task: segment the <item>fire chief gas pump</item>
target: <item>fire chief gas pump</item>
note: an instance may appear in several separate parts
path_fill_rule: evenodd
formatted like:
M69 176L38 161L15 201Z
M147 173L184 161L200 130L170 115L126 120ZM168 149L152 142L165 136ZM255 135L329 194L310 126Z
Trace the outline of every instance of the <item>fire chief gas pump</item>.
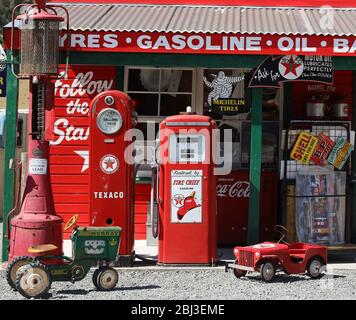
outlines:
M134 261L134 169L133 165L125 161L125 151L129 145L130 141L125 141L124 137L127 130L131 129L135 123L135 117L133 117L134 107L133 100L123 92L113 90L101 93L92 100L90 108L91 112L90 166L90 201L91 225L96 226L118 226L122 227L122 233L119 254L119 265L123 266L128 265L132 265Z
M158 258L158 264L164 265L171 264L189 264L214 265L216 261L216 243L217 239L216 222L216 178L214 174L214 163L212 155L215 150L215 145L214 131L216 124L210 117L193 114L188 106L187 112L180 115L167 117L160 125L159 137L160 141L159 152L159 184L158 188L159 218L158 235L159 239Z

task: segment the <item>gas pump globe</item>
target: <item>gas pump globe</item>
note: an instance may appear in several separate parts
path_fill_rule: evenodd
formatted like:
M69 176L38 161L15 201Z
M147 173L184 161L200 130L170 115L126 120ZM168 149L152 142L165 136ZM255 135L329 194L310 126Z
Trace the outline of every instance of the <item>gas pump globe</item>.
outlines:
M42 75L58 75L59 41L59 28L60 22L64 20L63 18L45 11L39 11L35 10L32 14L21 16L20 23L20 44L21 48L20 55L20 76L29 76L33 75L37 76Z
M31 5L21 4L14 8L12 16L12 25L15 26L15 20L19 22L20 36L20 63L19 78L28 78L32 76L58 76L59 51L59 39L60 25L65 19L57 14L56 8L61 8L66 14L66 29L69 30L69 16L68 12L64 7L56 5L46 5L45 0L37 0L35 4ZM16 10L22 7L26 7L25 13L15 17ZM11 46L11 51L13 56L14 30L12 27ZM67 64L68 62L68 49L67 51Z
M11 59L12 71L17 78L30 79L28 157L28 168L24 193L19 214L11 219L12 214L16 211L18 203L7 215L7 237L10 241L9 256L9 262L18 256L31 255L28 251L28 247L32 245L49 244L55 244L51 253L58 255L62 255L62 218L56 215L54 207L53 198L49 177L49 142L53 135L53 124L54 84L52 80L58 78L59 48L59 37L60 25L65 19L57 14L56 8L62 8L66 14L67 31L69 24L69 16L66 9L57 5L46 5L45 0L38 0L33 4L28 5L20 4L14 8L12 16ZM14 33L15 19L19 24L20 33L19 64L19 74L14 73ZM15 13L20 8L25 8L25 12L15 18ZM68 63L68 50L67 52L67 65ZM10 218L11 220L11 232L10 229Z

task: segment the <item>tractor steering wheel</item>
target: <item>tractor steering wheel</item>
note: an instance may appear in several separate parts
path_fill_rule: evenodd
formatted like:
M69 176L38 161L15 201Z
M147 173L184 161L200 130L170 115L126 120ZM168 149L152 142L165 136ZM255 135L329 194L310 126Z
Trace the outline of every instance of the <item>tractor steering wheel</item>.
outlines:
M287 228L283 227L285 226L279 225L275 225L274 228L275 233L277 237L281 237L280 238L277 243L282 243L280 242L286 243L286 241L284 241L284 238L287 236L288 232Z
M76 214L72 216L67 222L64 228L65 232L66 231L72 227L74 224L75 226L75 224L78 219L79 215L77 214Z

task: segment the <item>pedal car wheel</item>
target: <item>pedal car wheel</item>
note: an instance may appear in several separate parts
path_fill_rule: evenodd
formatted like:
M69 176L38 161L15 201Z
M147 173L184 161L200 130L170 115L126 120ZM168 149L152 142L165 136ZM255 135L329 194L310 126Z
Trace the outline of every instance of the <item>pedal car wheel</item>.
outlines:
M240 278L246 275L247 271L239 269L234 268L233 271L233 272L235 276L235 277ZM235 264L238 264L238 260L235 260Z
M272 262L267 262L263 264L262 263L260 271L262 279L266 282L270 282L274 277L275 273L275 268Z
M118 281L118 274L116 270L110 267L103 267L99 272L97 279L97 283L99 291L108 291L113 289L116 285Z
M32 262L26 266L18 273L16 281L16 287L19 293L21 293L24 297L29 298L38 298L42 297L47 293L50 288L51 284L51 276L48 268L44 265L38 262Z
M29 256L22 256L15 258L12 262L8 264L6 271L6 279L8 283L12 288L16 290L16 280L17 274L21 268L33 261L35 260L31 257Z
M95 288L99 289L98 284L98 277L99 273L101 270L102 269L99 268L95 269L95 270L92 276L92 281L95 287Z
M324 264L325 266L325 263L318 257L314 257L310 259L307 266L307 275L313 279L316 279L320 277L321 275L321 269Z

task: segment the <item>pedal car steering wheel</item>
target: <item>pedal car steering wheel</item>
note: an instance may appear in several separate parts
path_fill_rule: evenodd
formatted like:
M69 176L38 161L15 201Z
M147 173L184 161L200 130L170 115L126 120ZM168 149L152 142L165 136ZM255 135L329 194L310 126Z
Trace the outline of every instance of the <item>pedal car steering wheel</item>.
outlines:
M275 233L277 237L281 237L280 238L277 243L284 242L282 243L286 243L286 241L284 241L284 238L287 236L288 232L288 231L284 226L280 225L275 225L274 228Z
M78 219L79 215L77 214L76 214L72 216L67 222L64 228L65 232L66 231L72 227L74 224L75 226L75 224Z

